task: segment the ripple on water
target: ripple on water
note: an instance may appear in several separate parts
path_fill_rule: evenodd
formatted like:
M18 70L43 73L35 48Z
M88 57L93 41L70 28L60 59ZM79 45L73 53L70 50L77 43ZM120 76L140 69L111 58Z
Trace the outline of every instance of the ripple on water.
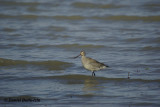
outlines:
M95 3L83 2L76 2L72 3L72 7L73 6L77 8L98 8L105 9L114 8L118 8L125 7L125 5L121 5L109 4L99 4Z
M135 82L144 83L159 83L160 81L160 79L150 80L152 79L136 79L120 78L116 78L100 77L93 77L89 75L88 75L72 74L70 75L61 75L49 76L37 77L33 77L21 78L23 81L23 79L36 80L49 80L47 79L51 80L55 80L61 82L59 83L68 84L97 84L110 83L114 82L113 83L137 83Z
M58 45L55 47L66 49L76 49L80 50L87 49L94 49L102 48L106 47L103 45L99 45L85 44L82 45L78 44L60 44L62 45Z
M29 66L34 66L41 67L45 68L49 70L63 70L67 68L72 66L72 63L59 61L55 60L41 61L30 61L20 60L16 60L8 59L0 58L0 66L23 66L23 67L27 66L31 65Z

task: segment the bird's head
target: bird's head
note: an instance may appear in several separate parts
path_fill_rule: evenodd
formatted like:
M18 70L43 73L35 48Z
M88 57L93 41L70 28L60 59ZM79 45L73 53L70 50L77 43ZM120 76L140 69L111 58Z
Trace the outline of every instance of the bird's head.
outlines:
M86 55L85 51L81 51L80 54L81 56L85 56Z
M79 55L75 57L72 58L78 58L80 56L85 56L86 55L85 51L81 51Z

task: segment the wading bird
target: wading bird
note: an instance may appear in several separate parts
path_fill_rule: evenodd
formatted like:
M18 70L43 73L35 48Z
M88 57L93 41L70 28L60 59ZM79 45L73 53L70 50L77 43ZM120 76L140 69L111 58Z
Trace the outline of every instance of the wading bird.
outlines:
M85 69L90 70L88 71L92 71L92 76L95 76L95 71L96 71L107 68L108 67L110 67L106 65L91 58L87 57L86 58L86 54L85 51L81 51L79 55L73 58L79 58L77 57L81 56L81 61Z

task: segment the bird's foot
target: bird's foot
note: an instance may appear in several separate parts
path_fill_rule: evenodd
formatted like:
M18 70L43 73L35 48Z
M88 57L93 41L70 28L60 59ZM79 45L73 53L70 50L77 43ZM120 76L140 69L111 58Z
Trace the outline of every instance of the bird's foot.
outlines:
M95 74L96 73L92 72L92 76L95 76Z

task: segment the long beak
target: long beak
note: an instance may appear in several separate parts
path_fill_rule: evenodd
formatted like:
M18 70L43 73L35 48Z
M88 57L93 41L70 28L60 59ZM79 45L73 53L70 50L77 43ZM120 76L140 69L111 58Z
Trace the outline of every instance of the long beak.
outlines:
M80 55L80 54L77 56L73 57L74 59L79 57Z

